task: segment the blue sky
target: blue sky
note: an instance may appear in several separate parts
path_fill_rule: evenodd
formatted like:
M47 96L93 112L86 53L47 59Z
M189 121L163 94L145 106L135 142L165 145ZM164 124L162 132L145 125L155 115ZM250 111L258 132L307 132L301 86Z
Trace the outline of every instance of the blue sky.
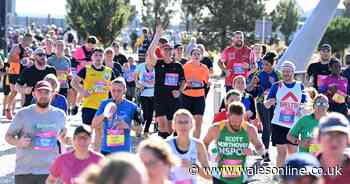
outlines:
M42 16L46 16L50 13L51 15L56 17L57 16L63 17L65 14L65 0L16 0L16 12L20 15L31 15ZM301 7L306 11L312 10L317 4L320 0L297 0ZM140 1L141 0L131 0L131 3L136 5L139 8L141 8L140 3L136 3ZM274 7L275 2L279 2L276 0L269 0L272 7L273 5Z

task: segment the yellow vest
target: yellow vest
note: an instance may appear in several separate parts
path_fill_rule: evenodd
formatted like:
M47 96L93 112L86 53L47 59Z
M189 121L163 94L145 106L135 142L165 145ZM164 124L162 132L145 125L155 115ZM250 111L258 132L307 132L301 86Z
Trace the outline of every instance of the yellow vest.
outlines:
M84 82L84 89L85 89L91 93L91 95L87 97L84 97L82 107L87 108L95 109L97 110L99 108L101 101L107 99L111 84L112 73L112 69L108 67L104 67L104 71L97 71L90 66L86 66L86 76Z

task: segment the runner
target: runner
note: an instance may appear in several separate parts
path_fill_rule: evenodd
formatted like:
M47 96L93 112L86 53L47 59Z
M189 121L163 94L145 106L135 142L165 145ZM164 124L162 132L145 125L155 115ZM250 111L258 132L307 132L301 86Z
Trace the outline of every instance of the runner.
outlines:
M175 61L181 63L183 66L187 61L187 59L183 57L183 47L181 43L174 45L174 51L175 55L174 53L175 58L174 56Z
M228 106L229 117L228 119L218 123L216 123L210 127L207 134L204 139L204 144L208 150L210 143L215 142L214 148L212 151L213 155L216 152L218 156L215 158L215 162L217 162L218 166L217 168L223 168L223 172L218 175L214 174L214 184L240 184L246 182L246 173L241 172L246 166L247 156L251 155L255 152L260 156L266 153L263 144L259 138L256 128L252 125L245 123L248 126L243 127L245 108L244 110L244 105L240 102L233 102ZM249 147L250 142L255 146L256 151L252 151ZM235 169L240 169L239 171Z
M25 99L24 106L27 106L32 104L32 100L33 98L32 94L33 88L38 81L43 80L45 76L49 74L53 74L56 75L56 71L54 67L47 65L47 59L44 48L39 48L35 50L34 55L34 65L29 68L27 68L23 70L18 78L17 82L16 87L17 88L19 93L25 95Z
M160 38L162 32L162 28L159 24L156 29L155 35L147 54L148 59L155 65L155 102L156 120L159 125L159 130L158 135L164 138L168 137L172 133L171 126L171 122L173 115L180 105L180 99L179 99L181 92L179 91L183 91L184 85L184 74L183 69L181 63L173 62L171 57L172 49L170 45L166 44L162 47L162 53L165 57L159 61L155 55L156 46Z
M20 63L20 60L25 57L25 48L29 47L32 43L33 37L30 33L26 33L23 38L22 42L11 49L8 59L9 67L8 75L10 86L10 92L7 100L8 102L6 107L4 107L6 112L5 114L6 114L7 119L12 119L13 112L11 112L12 107L12 103L13 104L17 94L17 89L16 91L15 85L20 74L22 70L22 67Z
M89 36L85 44L82 46L76 49L74 55L73 53L73 57L79 62L79 65L77 67L77 71L79 72L81 68L85 67L86 64L90 64L92 60L92 56L94 48L95 48L98 41L96 37L94 36Z
M287 157L287 154L296 152L297 146L287 140L287 135L290 129L298 120L301 115L301 105L306 102L306 96L303 91L304 87L301 82L294 80L295 64L289 61L284 61L281 66L283 77L282 81L280 81L272 85L265 103L264 103L267 109L271 108L271 106L275 105L274 113L272 121L271 120L272 145L277 147L277 151L276 164L277 167L282 167Z
M330 61L329 65L331 72L331 74L325 78L324 78L323 82L323 86L319 88L319 91L327 96L329 100L329 111L333 112L337 112L341 113L346 116L348 115L348 107L346 101L347 96L348 98L348 82L346 78L341 76L341 64L339 60L335 59L334 59Z
M117 152L131 152L132 146L132 141L130 133L133 125L132 123L133 119L138 125L142 123L141 113L136 104L133 103L124 98L124 94L126 93L126 85L124 79L119 77L112 81L111 88L111 92L112 98L102 101L97 111L93 120L92 127L96 129L95 136L95 151L101 151L102 154L106 155ZM102 143L100 148L100 143ZM102 128L102 132L100 131Z
M292 155L286 160L286 161L283 167L285 173L281 174L282 183L285 184L322 184L323 179L322 181L321 175L316 172L315 171L320 168L320 164L318 160L316 158L309 154L303 153L297 153Z
M89 165L96 164L104 157L98 153L88 150L91 143L91 135L92 133L90 127L84 126L78 126L75 130L73 134L73 150L61 155L55 159L53 163L50 167L50 173L46 181L46 184L56 184L58 180L66 184L71 184L75 183L75 180Z
M193 135L195 138L199 138L201 133L201 129L203 120L203 116L205 108L205 84L207 84L209 79L209 70L205 65L200 63L202 59L202 53L200 49L194 48L191 53L191 57L189 61L183 66L184 70L185 79L186 85L181 97L182 103L184 108L190 111L194 116L195 122L195 126Z
M126 62L127 64L127 60L126 56L121 53L120 52L120 46L118 42L114 41L112 44L112 46L114 53L113 61L120 64L120 66L123 66Z
M71 62L71 74L72 75L68 76L68 82L69 88L68 93L69 111L71 115L75 115L78 113L78 109L77 102L78 94L76 90L72 87L71 82L73 78L77 75L77 68L79 64L79 62L73 57L72 56L75 52L75 50L69 50L68 47L66 47L65 56L69 58Z
M49 75L45 76L44 81L46 81L50 83L53 89L53 96L51 101L51 105L64 111L66 114L67 116L68 110L68 103L66 97L58 93L60 88L60 84L56 76L52 74L47 74ZM33 101L35 102L36 100L34 97Z
M187 110L183 109L178 109L174 115L173 126L174 130L178 133L176 137L167 138L167 142L171 148L173 153L181 160L181 164L177 165L171 172L171 178L172 182L176 184L181 183L187 183L196 184L198 179L197 176L193 176L188 170L194 166L196 166L199 170L199 175L207 179L212 179L211 175L207 175L202 168L209 168L209 164L206 150L202 142L190 136L191 131L193 124L193 117L191 113ZM199 161L200 167L198 164Z
M54 41L50 38L46 38L44 41L44 47L47 59L48 58L49 58L55 55L55 50Z
M111 48L107 48L106 50L105 48L104 57L104 65L109 67L112 68L113 71L116 77L117 77L121 76L123 71L122 70L122 66L118 63L120 62L116 62L112 59L115 58L114 50Z
M324 175L325 184L335 184L348 183L350 180L350 157L348 153L346 153L346 149L349 144L349 138L350 128L349 121L342 114L336 113L329 113L328 115L320 120L318 140L321 146L321 153L317 157L325 171L330 170L330 174L329 172L328 175ZM335 171L335 169L340 170L341 173Z
M147 171L144 164L139 157L134 154L128 153L117 153L105 159L97 165L91 166L76 180L76 184L136 184L148 184L148 180Z
M49 167L54 160L58 155L58 147L56 142L58 139L62 143L66 143L66 129L65 127L66 117L63 111L51 106L50 103L52 96L52 87L47 81L40 81L35 85L34 96L38 99L36 104L24 108L19 111L14 118L6 134L5 139L7 143L16 147L15 184L33 184L44 183L49 173Z
M91 125L92 121L99 106L101 101L107 99L110 86L110 82L115 78L114 74L111 68L103 66L103 50L99 48L95 48L92 53L91 60L92 58L92 65L90 66L88 65L80 70L75 78L74 77L71 83L72 87L81 94L83 95L82 114L82 119L83 123L87 125ZM80 83L83 82L83 85Z
M323 79L329 75L331 73L329 67L329 62L334 58L331 58L332 54L332 49L330 45L328 44L323 44L320 48L320 61L310 64L307 69L306 81L309 81L315 89L319 90L319 86L320 88L323 84Z
M256 97L256 104L258 115L263 127L262 134L262 140L267 151L270 145L271 129L271 121L273 117L274 111L274 107L267 109L263 103L267 96L272 85L276 82L282 79L282 74L278 71L274 69L277 57L277 54L274 52L267 52L262 59L262 70L256 73L247 88L247 91L255 97ZM264 162L270 162L269 152L264 156Z
M197 44L197 48L199 48L203 54L203 57L201 61L202 64L206 65L209 70L209 74L212 75L213 75L214 72L213 67L213 61L209 58L209 54L208 53L205 49L204 45L202 44ZM205 95L207 98L207 93L208 95L210 88L210 84L211 86L210 82L209 82L205 84Z
M240 102L242 98L242 96L240 92L236 90L231 90L229 91L228 91L224 100L225 108L221 109L221 112L218 113L214 115L214 118L213 123L222 122L220 121L227 120L228 116L227 107L228 109L229 104L231 104L233 102Z
M231 46L226 48L221 55L221 58L218 63L219 67L224 71L226 75L225 82L226 92L230 90L231 89L232 79L236 76L241 75L245 77L249 76L249 72L255 69L255 62L251 57L251 51L248 47L244 46L244 36L243 32L239 31L236 31L232 40L232 44Z
M140 143L138 147L137 152L147 169L149 180L148 184L170 184L169 177L170 172L171 168L175 166L176 162L175 157L172 153L170 146L162 139L158 137L150 137Z
M10 85L8 73L9 67L10 67L8 62L7 62L3 64L3 68L0 69L0 72L3 73L3 78L2 82L4 98L3 99L3 116L7 115L6 114L6 108L4 108L8 106L8 97L10 93ZM14 112L16 103L15 101L12 101L11 111L9 112Z
M145 63L142 63L138 65L135 71L136 75L135 82L136 80L136 87L141 91L140 94L140 98L141 106L143 114L143 118L145 123L144 132L144 136L148 138L149 132L149 128L151 124L153 119L154 107L154 93L155 75L153 63L147 60Z
M70 58L65 57L64 52L65 46L64 41L60 40L57 40L55 45L56 49L55 55L54 55L49 58L48 59L48 64L54 67L55 67L57 73L57 77L60 83L60 86L59 93L67 98L69 85L68 82L68 78L71 73L71 63L69 59Z
M128 62L123 65L123 76L126 81L127 88L126 97L128 100L133 101L133 98L136 97L135 94L135 85L136 87L135 80L135 75L136 65L133 58L131 57L129 57L128 60Z
M322 117L326 115L329 106L328 102L328 98L324 95L320 94L316 96L312 105L313 105L314 112L312 114L308 115L305 116L298 120L296 124L291 128L287 136L287 139L291 142L299 145L298 151L301 152L306 152L313 153L313 154L320 151L319 146L313 138L314 129L319 125L319 121Z
M148 30L147 28L143 28L142 30L142 34L139 39L138 37L136 44L135 42L135 45L138 49L138 63L141 63L145 62L146 58L146 54L151 43L152 39L149 35Z

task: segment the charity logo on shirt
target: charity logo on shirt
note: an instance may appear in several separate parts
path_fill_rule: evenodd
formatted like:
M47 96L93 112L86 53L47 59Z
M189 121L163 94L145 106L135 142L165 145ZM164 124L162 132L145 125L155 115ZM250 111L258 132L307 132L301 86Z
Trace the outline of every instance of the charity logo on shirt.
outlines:
M103 81L96 81L94 89L95 94L96 93L106 93L107 90L106 89L107 86L105 82Z
M236 55L235 52L231 52L229 53L228 54L228 60L232 60L236 59Z
M143 74L144 82L148 85L154 85L155 81L155 77L153 73L154 72L146 72Z
M298 113L300 104L299 105L298 99L292 92L288 92L281 100L280 105L281 111L280 109L279 119L280 123L284 124L285 125L290 126L293 124L296 117Z
M179 78L179 74L175 73L167 73L165 74L165 78L164 85L167 86L178 86Z
M35 133L33 134L32 147L34 150L45 151L52 151L56 148L57 142L57 134L55 130L54 132L55 125L51 124L36 124L34 127Z

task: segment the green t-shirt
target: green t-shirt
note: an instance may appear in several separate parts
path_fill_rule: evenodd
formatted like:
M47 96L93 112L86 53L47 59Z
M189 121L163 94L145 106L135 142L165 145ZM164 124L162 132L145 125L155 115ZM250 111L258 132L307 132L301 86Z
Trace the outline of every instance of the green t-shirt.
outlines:
M312 115L307 115L298 120L296 124L290 129L290 133L293 137L302 139L301 140L301 141L314 138L313 137L314 129L315 128L319 125L319 121L314 118L314 114L310 114ZM304 147L301 145L299 145L299 152L316 152L318 148L319 147L315 144L312 144L308 147Z
M0 54L0 59L3 63L5 61L5 57L3 53L1 51Z

